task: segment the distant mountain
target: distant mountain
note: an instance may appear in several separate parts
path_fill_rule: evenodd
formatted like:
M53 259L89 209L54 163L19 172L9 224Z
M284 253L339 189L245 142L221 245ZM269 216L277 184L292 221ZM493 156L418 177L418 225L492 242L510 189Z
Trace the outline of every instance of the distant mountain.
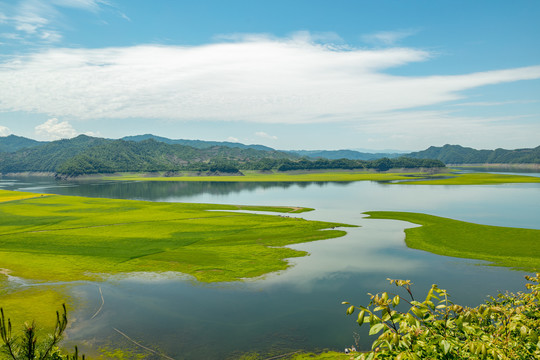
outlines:
M0 152L14 152L18 150L26 148L30 148L42 144L42 142L27 138L14 135L8 135L10 136L0 137Z
M127 172L142 172L192 170L204 171L237 172L240 165L263 159L286 159L291 158L288 154L274 150L268 151L245 148L218 146L200 149L180 144L169 144L149 138L148 140L140 141L112 140L86 150L71 158L56 168L56 172L65 175L76 175L98 173Z
M477 150L456 145L446 145L442 147L431 147L423 151L415 152L406 155L393 153L385 154L364 153L352 150L320 151L307 151L303 150L284 152L260 145L245 145L237 143L193 140L173 140L152 135L143 135L116 140L99 138L82 135L75 138L48 142L42 142L11 135L6 137L0 137L0 173L37 172L51 172L66 176L100 173L123 172L150 172L155 171L174 172L187 170L215 172L236 172L240 169L262 170L341 169L375 168L379 170L389 166L406 168L423 167L437 167L449 164L524 163L540 163L540 148L509 150L502 149L490 150Z
M151 139L136 142L132 141L104 139L81 135L75 138L54 141L23 149L10 153L0 153L0 173L35 172L53 172L65 175L75 175L133 171L140 172L157 171L198 170L202 169L216 171L234 171L235 167L244 163L260 160L287 159L294 158L289 154L273 150L269 151L235 147L217 146L201 149L179 144L169 144Z
M401 154L401 155L411 152L406 150L390 149L385 149L379 150L363 148L353 148L349 150L352 150L365 153L380 154L380 153L387 154Z
M332 159L330 160L340 159L363 160L372 160L384 158L396 158L401 156L404 154L392 153L366 153L353 150L290 150L286 152L288 152L302 157Z
M0 153L0 172L3 173L32 171L33 172L55 172L57 167L64 162L82 152L90 148L111 140L91 137L85 135L81 135L75 138L41 143L30 148L24 148L11 153Z
M435 159L443 161L446 164L492 164L501 163L505 164L526 163L540 163L540 146L532 149L525 149L507 150L503 149L489 150L478 150L471 148L458 145L450 145L448 144L441 147L432 146L425 150L411 153L406 155L407 157L423 159Z
M175 140L171 139L150 134L143 134L145 135L129 136L123 137L122 140L139 142L144 140L153 139L159 142L170 144L177 144L189 146L200 149L204 149L216 146L223 146L232 148L251 149L267 151L275 151L275 149L266 146L253 144L251 145L246 145L241 143L231 142L206 141L202 140L197 140L177 139Z

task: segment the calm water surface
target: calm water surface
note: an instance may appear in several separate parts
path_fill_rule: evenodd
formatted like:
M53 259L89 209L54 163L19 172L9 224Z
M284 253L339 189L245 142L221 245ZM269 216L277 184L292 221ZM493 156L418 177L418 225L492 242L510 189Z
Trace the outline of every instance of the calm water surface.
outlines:
M348 235L341 238L302 244L293 247L310 252L310 256L291 260L292 268L244 283L201 284L185 277L161 275L135 274L130 277L115 277L100 283L76 283L70 288L79 308L74 314L68 341L83 345L87 354L97 347L124 345L129 348L136 349L119 331L136 341L176 359L220 359L233 358L244 352L259 352L269 355L277 355L301 349L314 350L328 348L338 350L356 343L367 349L371 341L365 328L358 328L353 317L345 317L343 300L366 305L368 292L392 290L385 278L413 279L415 291L421 296L434 283L449 290L455 302L474 306L498 292L523 290L525 273L485 265L477 261L445 257L407 248L404 244L404 229L415 225L399 221L366 219L362 212L373 210L414 211L484 224L540 229L540 184L499 185L495 186L414 186L382 184L371 182L333 183L228 183L106 182L102 181L62 182L41 178L2 178L0 188L58 194L157 201L265 205L283 205L313 207L315 211L297 215L309 219L343 222L362 226L358 228L347 228ZM101 304L100 287L105 301L103 308L95 318L91 319Z

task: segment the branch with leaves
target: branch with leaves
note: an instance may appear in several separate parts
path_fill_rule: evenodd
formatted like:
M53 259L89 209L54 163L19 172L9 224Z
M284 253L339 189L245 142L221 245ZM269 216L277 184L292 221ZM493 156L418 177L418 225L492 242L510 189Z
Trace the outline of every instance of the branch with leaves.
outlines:
M371 351L360 354L356 360L391 359L401 360L408 359L540 359L540 274L524 277L532 283L526 284L527 292L500 294L496 297L490 297L486 303L474 308L457 305L450 301L448 292L433 284L423 302L416 301L411 290L412 281L388 279L390 283L402 288L408 293L408 299L386 292L374 295L369 293L370 303L366 306L355 306L346 301L342 304L350 305L346 311L347 316L359 311L357 321L360 326L369 322L371 336L380 334L373 343Z

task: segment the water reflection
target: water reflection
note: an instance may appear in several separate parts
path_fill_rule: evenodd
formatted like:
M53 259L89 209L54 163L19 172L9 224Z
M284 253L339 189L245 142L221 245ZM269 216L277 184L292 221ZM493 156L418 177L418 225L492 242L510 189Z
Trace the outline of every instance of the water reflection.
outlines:
M7 190L12 190L34 192L44 192L65 195L111 198L148 200L153 201L170 201L174 198L188 199L203 194L214 196L228 196L244 192L250 193L262 191L271 188L285 190L293 187L304 188L315 186L322 188L328 186L329 182L164 182L135 181L131 182L89 180L78 180L64 181L51 178L39 177L11 177L0 179L0 188ZM347 186L351 182L338 182L334 186Z

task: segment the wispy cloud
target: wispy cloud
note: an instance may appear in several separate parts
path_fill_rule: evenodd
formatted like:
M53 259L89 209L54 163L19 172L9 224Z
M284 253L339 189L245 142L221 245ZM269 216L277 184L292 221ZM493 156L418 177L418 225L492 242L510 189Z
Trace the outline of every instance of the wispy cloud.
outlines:
M239 142L239 139L235 137L230 136L230 137L227 138L226 141L233 142Z
M36 135L47 140L56 140L74 137L78 135L77 131L66 121L60 122L57 118L53 118L48 120L44 123L37 126L35 128Z
M24 39L28 41L39 41L45 43L54 43L58 42L62 39L62 35L59 29L59 23L62 16L61 10L64 8L73 8L85 11L96 13L104 6L110 6L110 3L102 0L21 0L6 8L9 12L0 14L0 23L6 24L14 30L8 33L14 35L20 39Z
M456 104L451 105L451 106L460 107L466 107L470 106L475 107L487 107L496 106L520 104L527 104L536 103L540 102L539 100L512 100L510 101L488 102L468 102Z
M465 91L482 86L540 78L540 66L533 66L457 75L413 76L400 76L388 74L387 69L429 60L433 56L429 52L410 48L388 48L372 50L338 47L313 41L305 35L281 39L262 36L252 36L236 40L198 46L140 46L98 49L52 49L24 56L5 58L0 65L0 111L18 111L46 114L52 117L76 119L168 119L172 121L193 121L202 120L284 124L347 123L372 133L412 135L454 133L461 129L480 135L480 124L496 125L497 129L509 130L500 123L487 123L485 119L460 118L449 112L420 113L417 109L467 98Z
M7 127L3 126L0 125L0 136L7 136L11 134L11 130Z
M418 33L418 30L406 29L408 30L387 31L383 31L370 34L363 35L361 38L363 41L371 44L380 45L390 46L394 45L403 39L409 37Z
M111 4L110 2L102 0L52 0L49 2L57 6L71 8L76 8L88 11L97 12L99 11L101 6L106 5L110 6Z
M267 139L276 140L279 138L276 136L270 135L265 132L257 132L254 134L258 137Z

